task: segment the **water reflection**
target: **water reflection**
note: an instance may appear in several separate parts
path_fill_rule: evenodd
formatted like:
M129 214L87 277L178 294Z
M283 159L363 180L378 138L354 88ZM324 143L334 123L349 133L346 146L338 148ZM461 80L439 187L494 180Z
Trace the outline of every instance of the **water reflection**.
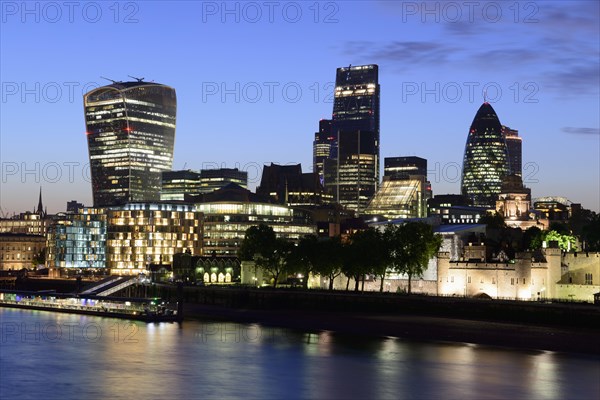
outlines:
M372 339L335 334L331 332L301 332L250 324L187 321L183 324L167 323L148 324L103 318L22 310L0 309L0 398L135 398L158 399L182 397L211 398L475 398L587 399L600 397L600 364L598 359L550 352L534 352L463 344L410 342L393 338Z

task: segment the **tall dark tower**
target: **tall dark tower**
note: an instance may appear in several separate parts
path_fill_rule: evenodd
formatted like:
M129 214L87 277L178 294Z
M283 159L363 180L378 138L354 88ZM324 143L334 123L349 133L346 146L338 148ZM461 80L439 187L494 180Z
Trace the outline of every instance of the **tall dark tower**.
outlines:
M84 96L85 119L91 170L94 207L117 205L135 201L155 201L160 199L161 181L161 173L172 168L176 121L176 94L173 88L164 85L140 81L134 82L118 82L92 90Z
M365 209L369 201L374 195L379 185L380 173L379 141L380 137L380 87L378 81L378 65L365 65L363 66L351 66L337 69L332 120L332 128L335 139L331 157L325 163L325 187L334 196L334 200L346 207L359 212Z
M313 144L313 172L317 174L321 185L324 185L324 166L325 160L332 157L332 147L336 146L335 140L332 129L332 120L323 119L319 121L319 131L315 133L315 138Z
M508 175L515 175L522 176L522 138L518 135L518 131L502 125L502 132L506 142L507 147L508 161L509 171Z
M490 104L485 102L478 111L470 128L465 148L462 174L461 193L473 201L473 206L488 207L495 207L495 202L501 190L502 178L507 175L509 169L506 142L502 132L502 127L494 110Z

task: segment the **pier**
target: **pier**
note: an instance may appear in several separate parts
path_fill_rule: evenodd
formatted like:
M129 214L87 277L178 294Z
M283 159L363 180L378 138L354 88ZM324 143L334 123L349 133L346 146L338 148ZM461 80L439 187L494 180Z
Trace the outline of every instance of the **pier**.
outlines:
M7 307L57 312L72 313L143 321L148 322L180 321L183 313L171 304L165 302L158 298L134 298L114 297L80 294L80 295L57 293L53 291L40 291L36 292L7 290L0 290L0 307Z

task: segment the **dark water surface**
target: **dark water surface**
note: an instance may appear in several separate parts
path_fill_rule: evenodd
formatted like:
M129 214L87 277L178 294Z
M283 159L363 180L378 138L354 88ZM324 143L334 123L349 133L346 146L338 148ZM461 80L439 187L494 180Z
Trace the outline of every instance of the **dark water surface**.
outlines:
M328 399L572 399L600 399L600 358L541 351L537 352L456 343L409 342L394 338L370 339L325 333L310 333L246 324L188 321L182 324L168 323L149 324L104 318L35 311L0 308L0 399L186 399L190 398L215 399L239 398L252 399L291 399L295 398Z

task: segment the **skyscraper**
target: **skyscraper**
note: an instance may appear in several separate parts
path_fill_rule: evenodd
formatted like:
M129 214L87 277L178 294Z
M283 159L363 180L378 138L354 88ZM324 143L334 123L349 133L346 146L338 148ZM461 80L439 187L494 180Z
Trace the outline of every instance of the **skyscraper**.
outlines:
M365 65L363 66L351 66L337 69L332 120L332 128L335 139L331 157L325 162L325 184L328 191L334 196L334 200L346 207L359 212L364 209L378 188L380 175L379 145L380 131L379 117L380 91L378 80L378 65Z
M324 166L325 160L332 157L332 149L335 145L335 137L332 130L332 120L323 119L319 121L319 131L315 133L315 138L313 144L313 172L317 173L321 185L324 185Z
M176 120L176 94L173 88L164 85L140 81L134 82L118 82L92 90L84 96L84 105L90 164L94 207L118 205L133 201L155 201L160 199L161 173L172 168Z
M465 148L462 173L461 192L473 201L473 206L484 207L495 207L496 198L500 192L503 177L507 175L509 169L508 164L507 149L500 122L492 106L485 101L478 111L471 125L467 139Z
M502 125L502 132L506 142L507 148L508 159L509 175L515 175L522 176L522 138L518 136L518 131Z

